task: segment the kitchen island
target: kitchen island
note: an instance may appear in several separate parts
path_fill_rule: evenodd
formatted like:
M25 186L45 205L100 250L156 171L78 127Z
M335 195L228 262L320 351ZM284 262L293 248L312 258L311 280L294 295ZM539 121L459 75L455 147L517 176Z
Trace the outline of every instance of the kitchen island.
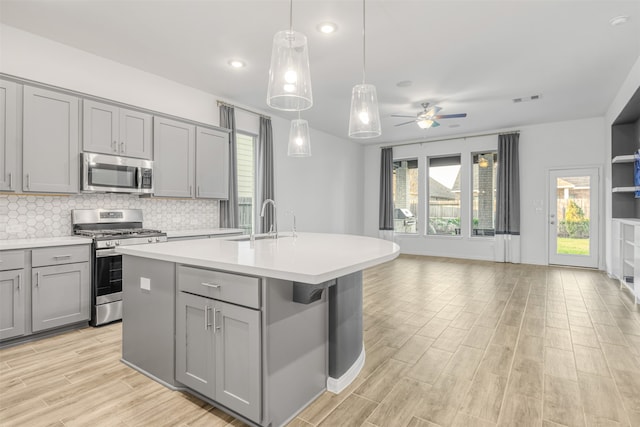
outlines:
M116 249L123 255L123 362L173 389L184 390L226 410L244 421L254 425L275 426L283 425L327 389L338 392L351 382L362 368L365 356L362 335L362 270L393 259L399 255L399 247L392 242L362 236L308 233L271 238L223 240L213 239L130 246Z

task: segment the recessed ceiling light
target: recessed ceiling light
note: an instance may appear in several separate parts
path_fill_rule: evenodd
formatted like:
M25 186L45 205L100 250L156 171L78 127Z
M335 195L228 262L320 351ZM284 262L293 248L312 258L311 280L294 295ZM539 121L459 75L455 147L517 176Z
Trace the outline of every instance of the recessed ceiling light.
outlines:
M404 80L397 83L396 84L397 87L408 87L412 85L412 81L410 80Z
M236 59L232 60L231 60L227 63L233 68L238 68L236 69L243 68L247 65L246 64L244 61Z
M329 22L323 22L317 26L318 31L319 31L324 34L329 34L333 33L337 31L337 26L335 23Z
M609 20L611 26L617 26L622 25L628 22L630 18L631 17L627 16L621 15L623 16L617 16Z

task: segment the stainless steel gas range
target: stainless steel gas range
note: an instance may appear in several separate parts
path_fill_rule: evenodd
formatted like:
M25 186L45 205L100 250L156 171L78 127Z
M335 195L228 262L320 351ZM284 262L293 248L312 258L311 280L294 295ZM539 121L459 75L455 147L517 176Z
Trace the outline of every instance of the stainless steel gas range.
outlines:
M122 256L115 253L115 247L119 246L165 242L167 240L166 233L156 230L142 228L143 216L141 209L118 209L114 210L96 209L77 209L72 211L72 224L74 234L93 238L92 275L92 302L91 325L97 326L122 319Z

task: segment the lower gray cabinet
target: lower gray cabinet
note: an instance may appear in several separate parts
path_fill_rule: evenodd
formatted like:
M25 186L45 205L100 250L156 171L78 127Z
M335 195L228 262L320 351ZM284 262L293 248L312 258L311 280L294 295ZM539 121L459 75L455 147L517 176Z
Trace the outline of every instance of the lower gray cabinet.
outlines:
M10 338L17 337L25 334L25 313L26 295L24 287L24 269L18 270L0 271L0 340Z
M260 311L231 304L184 292L178 292L176 312L176 380L247 418L259 422L261 414L261 350Z
M87 320L90 316L90 297L88 293L90 289L89 262L69 264L32 268L32 330L35 332Z
M177 300L176 315L176 380L204 395L213 399L215 398L215 367L214 363L215 349L214 329L210 320L211 312L214 301L207 298L179 291Z

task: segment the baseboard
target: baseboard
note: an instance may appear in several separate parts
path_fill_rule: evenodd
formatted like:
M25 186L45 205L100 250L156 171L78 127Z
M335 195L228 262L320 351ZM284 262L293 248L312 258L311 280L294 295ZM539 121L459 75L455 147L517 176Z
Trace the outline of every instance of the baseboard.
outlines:
M333 393L338 394L343 391L346 387L352 383L363 368L365 361L365 353L364 344L363 344L361 353L354 363L340 378L327 377L327 390Z

